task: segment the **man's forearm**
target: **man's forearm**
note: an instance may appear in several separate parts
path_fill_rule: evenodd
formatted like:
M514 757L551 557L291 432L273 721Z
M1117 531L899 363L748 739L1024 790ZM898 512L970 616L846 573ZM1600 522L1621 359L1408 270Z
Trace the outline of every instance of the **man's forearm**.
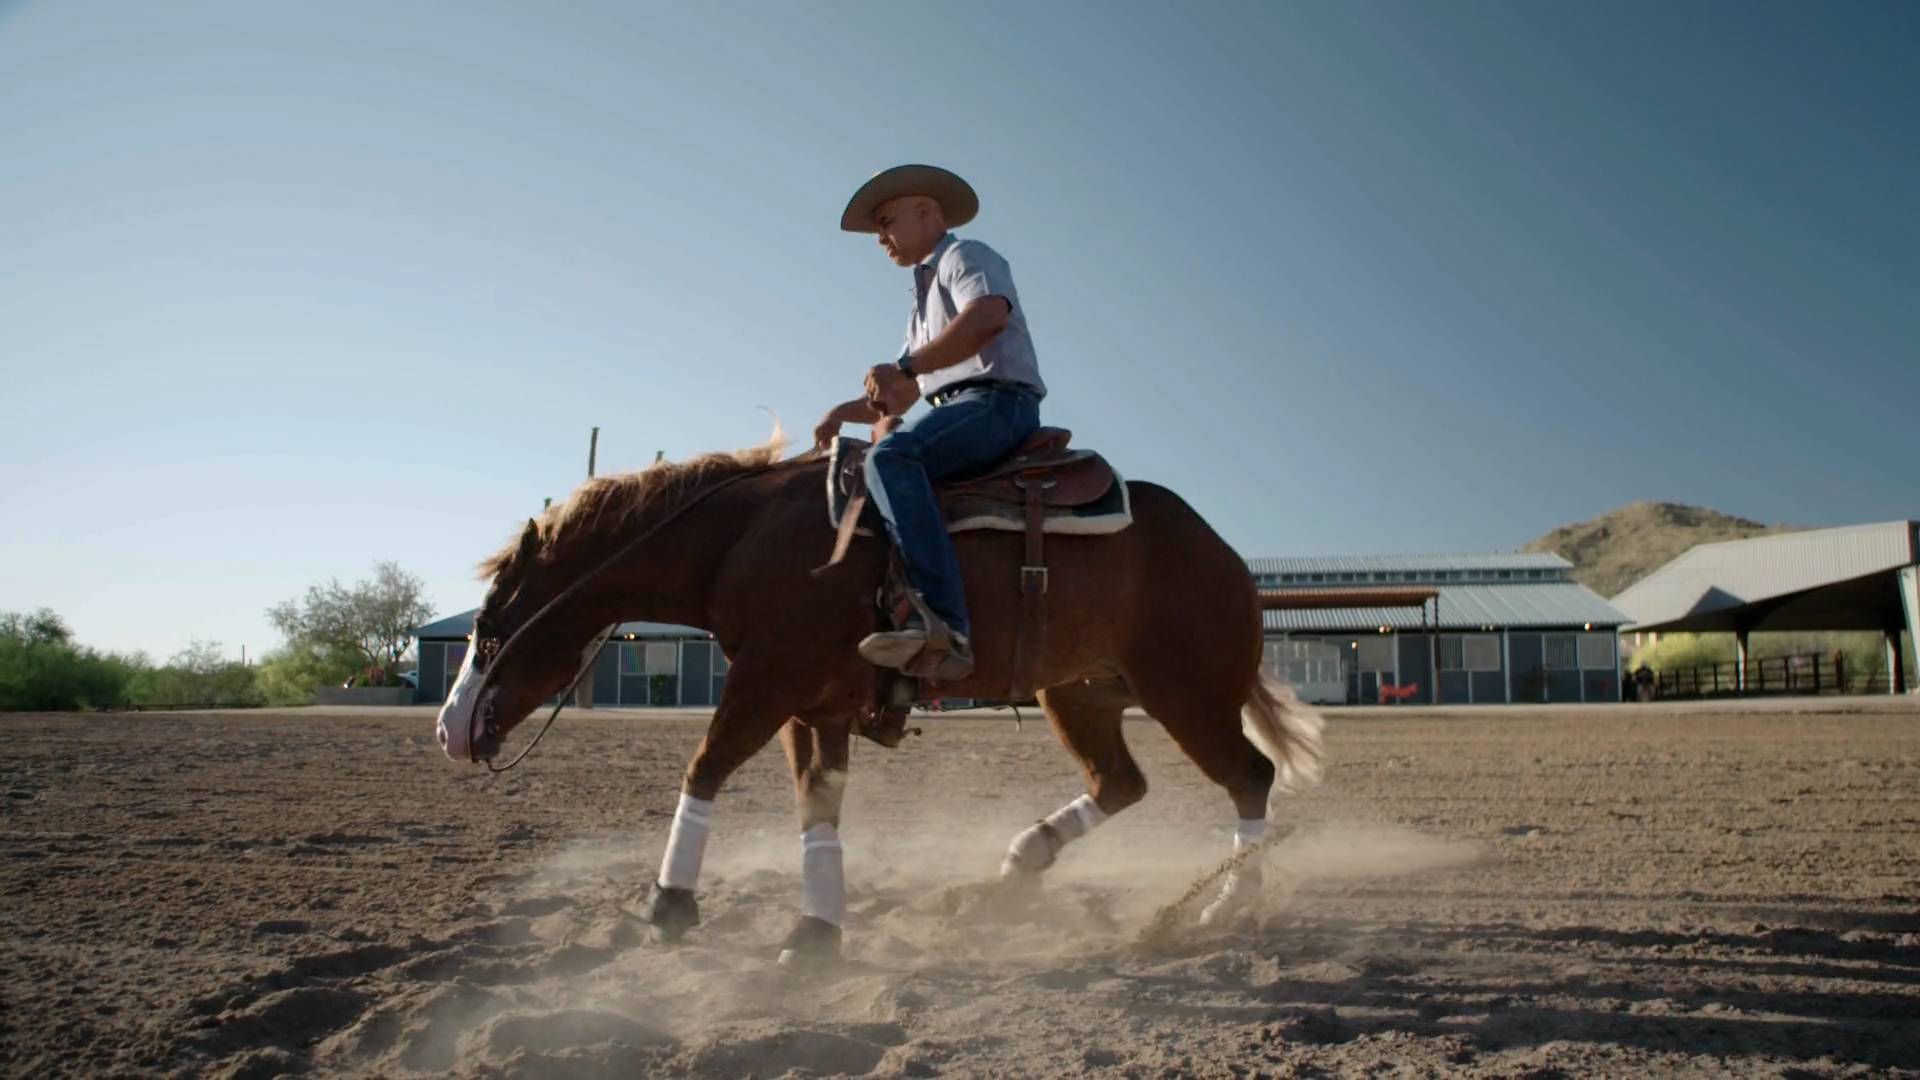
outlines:
M953 366L975 355L1003 331L1007 323L1009 310L1007 300L997 296L987 296L973 302L950 323L932 340L913 351L912 369L916 375L925 375Z
M872 424L881 419L884 413L869 400L863 398L849 401L835 408L831 415L834 420L843 423L859 423Z

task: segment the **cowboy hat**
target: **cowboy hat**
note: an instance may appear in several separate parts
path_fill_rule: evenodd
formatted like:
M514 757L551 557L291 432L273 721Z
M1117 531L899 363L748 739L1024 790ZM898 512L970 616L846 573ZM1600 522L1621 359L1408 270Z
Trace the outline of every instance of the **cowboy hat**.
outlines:
M934 199L941 207L946 224L950 227L959 227L972 220L978 212L979 200L971 186L959 176L943 168L921 164L905 164L876 173L855 192L843 212L841 227L843 231L873 233L879 231L873 220L874 212L887 201L907 195L923 195Z

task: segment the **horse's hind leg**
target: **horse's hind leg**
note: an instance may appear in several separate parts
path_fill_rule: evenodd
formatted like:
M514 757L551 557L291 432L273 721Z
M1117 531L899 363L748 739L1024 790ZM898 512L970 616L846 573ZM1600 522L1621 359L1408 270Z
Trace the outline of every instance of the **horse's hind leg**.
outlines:
M837 956L845 913L845 891L841 841L837 830L848 772L850 732L847 724L830 722L802 723L798 718L789 720L779 735L793 771L802 842L803 897L801 918L782 945L778 960L782 967L801 968Z
M1017 835L1012 842L1002 866L1002 878L1029 880L1053 864L1060 850L1070 841L1084 835L1108 817L1143 799L1148 784L1127 748L1122 733L1122 711L1131 702L1125 691L1113 684L1076 682L1043 690L1037 695L1060 741L1080 761L1087 778L1087 792Z
M1144 708L1209 779L1227 790L1237 815L1232 852L1237 855L1261 843L1266 834L1268 799L1276 777L1276 765L1244 732L1242 712L1248 703L1231 699L1242 693L1222 694L1218 683L1186 682L1171 670L1155 674L1128 672ZM1262 881L1262 867L1257 859L1249 858L1228 875L1217 898L1203 910L1201 922L1213 923L1257 895Z

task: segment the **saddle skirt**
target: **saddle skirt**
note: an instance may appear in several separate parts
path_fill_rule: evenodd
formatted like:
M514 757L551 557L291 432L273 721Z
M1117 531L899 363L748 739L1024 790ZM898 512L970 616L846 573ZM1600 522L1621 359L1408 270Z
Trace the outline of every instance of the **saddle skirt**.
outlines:
M1070 431L1042 427L1009 457L981 475L939 483L934 486L950 533L986 529L1021 532L1027 530L1027 484L1040 484L1043 507L1042 532L1052 534L1101 535L1119 532L1133 521L1126 483L1097 452L1068 448ZM871 442L842 436L832 445L827 476L830 525L838 531L850 504L866 491L863 467ZM871 501L862 497L856 534L866 536L880 535L885 527Z

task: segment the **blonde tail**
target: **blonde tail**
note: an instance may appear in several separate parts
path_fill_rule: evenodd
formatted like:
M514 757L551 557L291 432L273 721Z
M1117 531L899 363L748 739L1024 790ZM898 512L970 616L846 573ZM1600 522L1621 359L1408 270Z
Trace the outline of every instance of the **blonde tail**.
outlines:
M1325 722L1318 713L1299 700L1292 688L1262 671L1242 712L1244 734L1276 767L1277 790L1297 793L1316 785L1322 779L1322 734Z

